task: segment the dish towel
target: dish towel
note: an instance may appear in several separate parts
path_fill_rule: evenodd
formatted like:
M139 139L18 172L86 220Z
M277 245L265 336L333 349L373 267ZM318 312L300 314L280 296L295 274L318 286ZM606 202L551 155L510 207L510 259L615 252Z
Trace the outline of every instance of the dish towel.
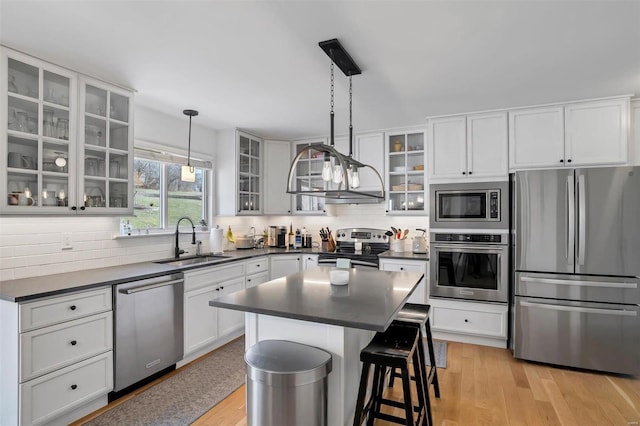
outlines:
M336 267L339 268L346 268L346 269L350 268L351 261L350 260L350 259L343 258L339 258L337 259L336 260Z

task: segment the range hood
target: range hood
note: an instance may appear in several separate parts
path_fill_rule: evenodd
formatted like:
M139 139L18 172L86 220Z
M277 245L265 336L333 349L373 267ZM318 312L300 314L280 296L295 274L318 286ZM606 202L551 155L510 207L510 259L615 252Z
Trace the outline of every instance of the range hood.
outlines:
M305 195L325 198L327 204L370 204L383 202L385 198L384 184L382 178L375 168L359 162L351 157L343 155L330 145L321 145L315 144L306 147L299 152L293 160L289 171L287 193L297 195ZM342 170L343 179L338 183L323 181L320 177L298 176L296 172L300 159L304 160L318 153L324 153L322 157L329 156L333 161L333 166L339 166ZM353 188L351 183L352 177L350 170L368 168L373 171L379 182L380 190L358 190Z

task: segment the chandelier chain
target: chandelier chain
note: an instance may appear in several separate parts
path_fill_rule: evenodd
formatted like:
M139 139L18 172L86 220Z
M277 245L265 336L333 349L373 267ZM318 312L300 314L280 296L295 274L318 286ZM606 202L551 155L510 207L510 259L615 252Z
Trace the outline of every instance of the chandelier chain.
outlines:
M352 125L352 75L349 75L349 122L350 128Z
M330 73L331 77L330 82L330 103L331 113L335 112L334 111L334 64L333 60L331 60Z

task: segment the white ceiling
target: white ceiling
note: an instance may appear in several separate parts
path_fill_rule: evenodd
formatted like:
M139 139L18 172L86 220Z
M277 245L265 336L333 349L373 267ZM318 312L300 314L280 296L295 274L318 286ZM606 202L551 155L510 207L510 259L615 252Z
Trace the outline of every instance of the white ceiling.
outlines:
M291 139L328 133L329 93L329 60L317 43L337 37L364 72L354 78L354 129L358 131L422 124L426 116L625 94L640 93L640 2L592 1L504 1L500 2L362 1L57 1L0 0L0 42L64 66L136 89L138 104L181 118L183 108L199 109L198 123L214 129L238 127L266 137ZM348 81L341 72L336 77L336 133L345 133L348 125Z

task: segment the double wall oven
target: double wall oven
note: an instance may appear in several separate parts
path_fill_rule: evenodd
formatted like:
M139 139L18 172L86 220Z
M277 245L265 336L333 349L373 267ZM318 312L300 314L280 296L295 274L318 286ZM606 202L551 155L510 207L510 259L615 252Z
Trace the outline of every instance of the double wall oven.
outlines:
M430 275L430 296L502 303L508 303L509 294L509 182L484 182L482 183L446 184L430 185L430 256L431 260Z
M379 265L378 255L383 252L389 250L389 239L385 234L386 230L367 228L338 229L335 236L336 244L336 250L333 252L320 253L318 257L318 264L321 266L336 266L338 259L350 259L351 267L360 268L373 268L378 269Z

